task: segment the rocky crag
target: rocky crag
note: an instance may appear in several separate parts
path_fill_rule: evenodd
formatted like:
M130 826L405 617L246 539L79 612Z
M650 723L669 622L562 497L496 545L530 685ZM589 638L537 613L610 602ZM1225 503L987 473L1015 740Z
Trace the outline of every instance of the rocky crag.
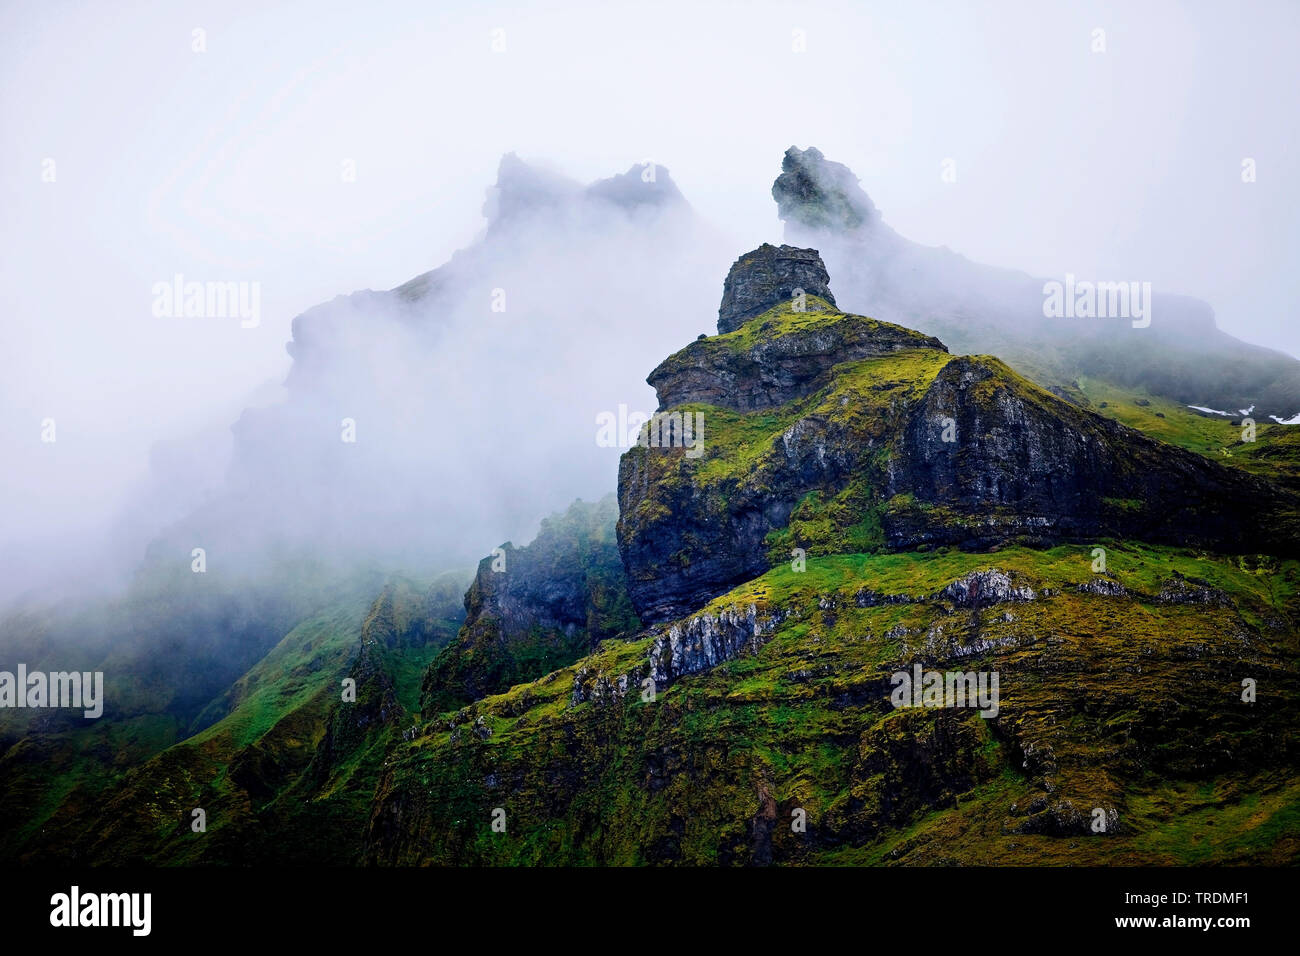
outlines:
M1161 443L1053 396L988 356L952 356L935 338L841 311L821 295L783 302L798 275L772 281L774 249L738 259L717 336L694 342L651 373L664 412L701 410L706 420L704 455L655 446L630 449L621 466L619 538L631 599L647 628L558 670L430 721L416 740L395 752L378 789L361 857L372 864L1168 863L1294 861L1300 781L1295 774L1299 565L1294 556L1293 497L1270 482ZM1001 696L993 709L897 707L890 698L898 674L916 668L998 674ZM783 259L816 276L810 249ZM1246 689L1269 685L1268 700Z
M617 508L613 495L593 504L577 502L565 513L545 520L534 542L519 549L508 543L483 560L465 597L466 619L458 635L431 665L423 681L421 707L428 717L537 678L592 651L602 640L635 632L640 626L628 597L614 534Z
M705 451L693 458L676 448L634 447L621 462L619 540L636 609L645 621L671 620L774 565L797 548L811 554L948 545L977 550L1018 542L1042 547L1114 536L1232 552L1258 550L1293 553L1297 499L1274 484L1158 441L1042 390L991 356L952 356L939 340L898 326L840 312L830 299L809 295L798 304L788 299L790 283L826 275L814 249L788 250L780 263L797 263L801 273L773 282L775 249L766 246L738 260L728 277L718 336L693 342L650 373L663 412L699 411L705 416ZM747 313L754 317L737 326L731 316Z

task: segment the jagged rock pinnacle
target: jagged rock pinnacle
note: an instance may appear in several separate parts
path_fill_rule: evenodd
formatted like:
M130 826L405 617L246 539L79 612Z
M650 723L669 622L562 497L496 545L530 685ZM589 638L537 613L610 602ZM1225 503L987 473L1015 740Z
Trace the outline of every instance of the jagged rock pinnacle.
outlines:
M766 243L737 259L726 278L719 313L718 330L720 334L735 330L750 318L760 314L782 300L791 299L797 290L823 298L834 306L835 300L829 289L829 276L818 250L784 245L778 247Z
M851 170L843 164L826 160L823 154L813 146L803 151L792 145L784 154L781 174L773 183L772 194L778 205L779 216L788 225L813 230L854 230L871 224L879 218L879 213Z

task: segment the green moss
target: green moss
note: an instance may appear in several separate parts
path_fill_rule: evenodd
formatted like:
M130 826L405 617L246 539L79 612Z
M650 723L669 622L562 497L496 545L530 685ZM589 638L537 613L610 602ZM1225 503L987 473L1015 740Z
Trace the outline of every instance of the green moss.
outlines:
M1123 514L1138 512L1144 510L1145 506L1144 502L1139 499L1113 498L1107 497L1102 499L1104 505L1110 509Z
M917 348L841 364L830 384L818 392L778 409L746 413L705 405L683 405L681 412L702 412L706 425L705 451L695 460L680 452L649 455L641 448L628 452L646 472L653 494L640 497L624 520L645 528L677 518L668 502L686 493L721 519L733 502L756 493L766 495L781 481L789 442L812 441L791 432L803 420L835 431L837 444L851 446L863 457L858 476L841 486L812 489L795 505L788 526L770 529L766 542L771 562L789 561L792 548L802 548L809 554L871 551L884 545L880 518L886 511L880 492L905 410L923 396L952 355L930 348ZM762 316L753 323L786 323L793 329L827 319L820 312ZM740 336L750 325L729 335Z
M1126 388L1100 379L1084 377L1079 380L1080 387L1095 411L1160 440L1203 455L1227 466L1238 468L1294 488L1300 488L1300 428L1268 422L1257 422L1254 442L1245 441L1241 415L1228 418L1198 414L1186 406L1140 389Z
M1262 723L1233 703L1242 651L1236 633L1248 631L1256 654L1293 653L1295 636L1249 620L1296 613L1297 562L1250 560L1101 541L1114 577L1135 593L1119 599L1076 590L1091 578L1091 548L1005 549L994 556L960 553L811 556L803 573L783 564L705 606L702 615L751 604L787 615L761 649L661 690L655 703L568 704L579 672L616 677L644 665L651 638L608 644L573 666L475 705L493 730L487 740L438 728L401 751L386 792L406 806L411 833L393 862L730 864L754 859L754 822L766 793L775 804L776 823L761 842L776 861L815 863L1122 863L1292 859L1297 789L1284 770L1262 784L1256 775L1297 718L1282 708ZM995 668L1002 672L1002 711L996 724L969 712L896 711L886 704L889 672L927 647L936 625L959 641L967 628L994 642L994 649L949 662L965 669ZM929 597L958 576L992 565L1008 571L1047 598L957 616ZM1020 832L1038 798L1082 808L1117 806L1124 830L1105 838ZM1236 607L1168 605L1154 597L1174 572L1208 581L1232 594ZM1024 768L1023 749L1030 741L1053 752L1052 788ZM912 596L914 603L858 607L852 597L861 589ZM1299 692L1296 680L1257 657L1252 666L1289 697ZM491 807L506 806L511 823L505 836L488 830ZM808 813L809 835L797 839L787 825L795 806ZM1232 751L1219 762L1205 758L1207 738ZM823 503L811 498L800 506L815 512Z

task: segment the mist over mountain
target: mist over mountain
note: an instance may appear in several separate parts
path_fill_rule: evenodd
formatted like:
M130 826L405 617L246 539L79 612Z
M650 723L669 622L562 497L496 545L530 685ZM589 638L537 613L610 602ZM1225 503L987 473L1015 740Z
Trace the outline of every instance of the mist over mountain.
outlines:
M533 534L541 517L584 495L596 499L609 489L620 448L597 445L597 415L624 406L649 412L654 396L642 380L648 357L701 330L685 303L714 297L717 273L730 254L716 233L695 215L665 168L644 164L586 185L510 154L503 157L482 209L487 223L476 240L443 264L393 289L342 294L295 317L287 349L293 362L282 388L269 388L226 429L215 427L154 446L148 480L137 487L110 526L110 558L90 560L80 581L134 571L147 550L149 564L188 566L193 548L204 547L210 564L253 575L278 561L302 554L353 565L450 567L475 561L486 544ZM80 537L48 557L48 564L63 571L88 539ZM7 595L34 583L20 572L7 582Z
M203 606L186 584L192 574L161 586L162 606L143 604L130 622L163 626L209 614L210 644L139 661L109 659L138 683L113 689L117 710L92 727L33 719L26 727L0 722L0 859L97 865L761 865L1286 863L1295 857L1287 838L1295 798L1298 495L1274 480L1294 461L1296 430L1263 425L1258 444L1278 454L1249 460L1243 447L1221 463L1046 392L995 357L953 355L936 337L843 311L817 250L766 244L738 257L723 282L717 335L698 335L650 373L661 411L707 421L703 444L637 443L621 455L617 501L579 502L543 522L525 547L506 547L480 560L460 606L469 573L435 578L353 574L328 597L305 566L262 577L252 594L280 601ZM943 698L944 679L924 677L933 698L907 701L890 689L939 668L970 677L966 692ZM197 672L226 669L240 653L249 666L202 706ZM122 713L122 691L166 702L154 713ZM1213 839L1189 844L1181 835L1214 812ZM1166 403L1179 440L1201 419ZM203 807L211 829L187 830L189 807ZM258 659L254 639L284 634ZM1272 696L1256 705L1250 672ZM116 751L95 735L116 734Z
M28 544L15 535L5 541L16 568L0 590L0 661L74 659L88 667L105 666L113 712L169 714L184 725L306 615L393 572L461 574L496 544L531 538L543 517L582 496L596 501L612 487L622 447L597 444L599 414L655 406L643 370L668 342L697 335L699 320L681 303L716 296L716 274L728 255L720 238L695 215L665 168L643 164L585 186L507 153L484 203L485 226L478 238L444 264L388 291L365 290L339 296L296 317L287 349L294 362L282 387L263 389L229 428L212 427L153 446L149 474L105 528Z
M976 263L945 247L931 247L909 240L890 227L848 166L827 159L819 149L790 147L786 152L772 190L788 243L819 249L835 282L835 290L843 307L939 336L954 352L997 354L1057 393L1080 401L1079 377L1092 376L1175 398L1178 402L1237 413L1251 408L1257 420L1288 419L1300 412L1300 360L1267 348L1246 343L1218 329L1211 305L1171 289L1154 288L1146 315L1045 316L1046 283L1119 283L1140 283L1141 275L1035 276Z
M168 532L179 545L187 534L214 534L234 547L261 548L266 541L327 546L356 554L455 561L479 556L485 545L533 531L540 517L583 495L599 497L615 470L617 451L596 446L596 416L623 403L644 407L648 398L636 370L668 338L696 331L680 304L711 292L722 251L674 186L667 169L641 166L586 187L507 154L483 210L488 222L481 238L445 264L392 290L343 295L297 316L288 348L293 360L283 404L246 411L234 427L235 445L226 498Z
M1300 863L1300 326L1290 316L1300 292L1300 4L1296 0L1095 2L872 0L616 3L391 0L376 7L291 0L109 4L21 1L0 6L0 287L0 864L20 877L0 905L6 927L192 940L233 922L248 937L341 940L429 927L431 912L498 905L498 867L707 867L855 868L841 898L816 896L818 915L921 907L969 893L972 865L998 890L976 931L1013 923L1022 940L1133 928L1250 929L1286 905L1274 869ZM503 901L521 935L572 906L550 879Z

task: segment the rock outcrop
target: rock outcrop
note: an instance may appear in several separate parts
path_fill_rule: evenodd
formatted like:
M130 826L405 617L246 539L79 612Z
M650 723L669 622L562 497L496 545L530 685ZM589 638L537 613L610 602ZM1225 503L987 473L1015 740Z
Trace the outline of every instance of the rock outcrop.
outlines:
M973 572L949 584L940 592L940 596L952 601L954 605L961 608L978 609L1001 603L1035 600L1036 595L1033 589L1027 585L1017 585L1008 574L997 568Z
M692 613L717 595L791 557L794 548L813 554L949 545L978 551L1013 542L1043 546L1110 536L1232 552L1295 553L1298 498L1270 482L1154 439L1060 399L988 356L951 356L935 338L837 310L827 300L809 299L816 307L797 313L789 302L773 306L732 333L693 342L650 374L664 413L687 404L703 405L703 450L688 457L682 449L636 447L620 461L618 534L632 601L643 621L668 621Z
M804 327L784 327L779 316L755 324L752 335L736 341L731 337L700 338L664 361L646 379L656 389L660 410L690 403L701 403L746 412L780 406L810 394L825 384L827 373L837 365L861 359L884 356L900 350L922 348L946 351L940 340L894 325L835 311L830 300L808 298L806 314L816 313L817 322ZM786 313L787 318L798 319L798 313Z
M782 220L813 230L821 229L836 231L856 230L871 225L879 219L879 212L850 169L842 164L826 160L823 154L813 146L803 151L792 145L784 154L781 173L773 184L772 193Z
M1231 410L1253 408L1256 420L1266 422L1270 414L1286 419L1300 411L1300 362L1290 356L1243 342L1217 328L1213 310L1206 302L1146 284L1145 321L1134 326L1132 309L1069 311L1070 317L1044 315L1046 282L1064 283L1066 276L1036 277L975 262L945 247L928 247L904 237L888 225L849 167L827 159L818 149L787 149L772 189L788 244L817 247L835 281L840 307L938 336L956 352L995 355L1048 389L1086 406L1089 400L1078 384L1083 377L1174 399L1178 402ZM1077 276L1080 281L1130 284L1131 276Z
M756 249L740 257L732 266L725 280L722 302L719 311L718 330L721 335L737 329L749 319L784 301L790 301L801 293L820 297L834 306L835 302L829 288L829 276L817 250L784 245L777 247L765 243Z
M1265 480L1220 465L1200 455L1165 444L1061 400L1019 378L999 361L983 357L958 357L947 363L911 412L886 469L888 494L905 496L909 503L884 516L886 537L897 548L929 543L982 548L1015 538L1051 542L1113 536L1239 552L1276 549L1290 553L1296 545L1287 539L1293 498ZM1233 502L1256 502L1244 510Z

